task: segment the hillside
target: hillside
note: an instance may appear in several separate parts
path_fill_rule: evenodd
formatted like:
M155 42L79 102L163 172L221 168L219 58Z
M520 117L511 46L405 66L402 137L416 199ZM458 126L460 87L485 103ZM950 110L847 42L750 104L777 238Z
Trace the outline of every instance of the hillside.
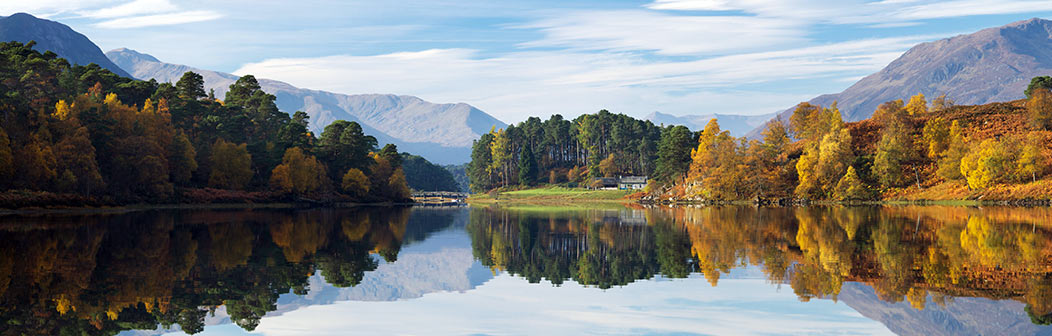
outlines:
M678 116L654 111L644 119L649 120L658 125L682 125L696 131L703 129L706 124L712 119L717 119L723 129L728 130L732 136L743 136L752 130L762 126L769 120L776 116L775 113L760 115L736 115L720 114L688 115Z
M42 52L51 51L66 59L74 65L86 65L94 63L118 75L125 77L131 77L128 73L115 64L102 53L101 49L86 37L63 24L48 20L37 18L29 14L17 13L7 17L0 17L0 41L36 42L34 49Z
M304 111L311 117L310 127L317 135L328 124L336 120L346 120L359 122L368 134L375 134L380 144L395 143L401 150L420 154L431 161L440 164L456 164L468 161L472 141L493 127L502 128L505 124L482 111L464 103L452 104L434 104L413 96L385 94L362 94L350 95L298 88L284 82L260 78L260 84L264 90L277 96L277 106L284 111ZM206 90L213 89L217 97L222 98L230 86L238 77L232 74L200 69L184 65L165 63L150 55L124 48L108 51L105 55L121 67L130 71L134 77L142 79L155 79L160 82L176 82L187 70L199 73L204 77Z
M883 69L860 80L840 93L822 95L808 101L813 104L827 106L836 101L846 122L867 119L882 102L906 98L919 93L932 97L944 94L958 104L974 105L1023 99L1023 91L1033 77L1052 74L1052 21L1035 18L972 33L920 44L910 49ZM784 118L793 112L791 108L779 113ZM749 133L754 139L759 133L758 129Z

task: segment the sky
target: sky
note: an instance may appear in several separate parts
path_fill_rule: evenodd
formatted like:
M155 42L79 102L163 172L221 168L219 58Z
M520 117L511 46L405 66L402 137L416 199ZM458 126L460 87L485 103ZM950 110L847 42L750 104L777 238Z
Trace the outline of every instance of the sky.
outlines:
M965 0L943 1L897 0L746 0L548 1L494 0L490 1L226 0L222 1L142 0L107 1L91 0L0 0L0 15L24 12L64 23L95 41L104 51L125 46L154 56L166 62L285 81L299 87L343 93L388 93L414 95L436 103L466 102L508 123L557 113L569 117L605 109L638 117L657 111L678 115L719 113L756 115L776 112L821 94L840 92L866 75L876 72L914 45L1035 17L1052 18L1052 0Z

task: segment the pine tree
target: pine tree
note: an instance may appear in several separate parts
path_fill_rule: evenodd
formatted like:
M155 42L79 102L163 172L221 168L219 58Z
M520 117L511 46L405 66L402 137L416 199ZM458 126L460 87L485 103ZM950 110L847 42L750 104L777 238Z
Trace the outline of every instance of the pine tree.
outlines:
M520 154L519 160L518 173L519 183L527 186L535 184L538 172L537 165L531 146L526 145Z

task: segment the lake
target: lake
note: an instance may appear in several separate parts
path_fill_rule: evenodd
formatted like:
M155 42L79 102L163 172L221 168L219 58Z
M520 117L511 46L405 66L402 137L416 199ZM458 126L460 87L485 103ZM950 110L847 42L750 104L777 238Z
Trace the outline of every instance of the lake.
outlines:
M348 209L157 210L94 214L57 214L0 217L0 335L182 335L511 334L755 334L1052 335L1052 208L915 206L853 207L657 207L598 205L594 207L367 207Z

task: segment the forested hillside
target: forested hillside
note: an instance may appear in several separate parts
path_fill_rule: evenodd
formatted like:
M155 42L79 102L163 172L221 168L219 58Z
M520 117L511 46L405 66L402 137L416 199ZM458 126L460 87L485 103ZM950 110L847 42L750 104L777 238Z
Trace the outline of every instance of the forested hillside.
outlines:
M0 99L0 190L4 190L4 206L36 205L33 198L55 198L94 203L161 202L288 199L293 195L329 200L360 201L401 201L410 196L398 151L392 144L378 150L375 138L365 134L356 122L333 121L318 138L307 129L308 117L303 111L290 115L277 109L274 96L263 91L252 75L239 78L221 100L204 91L202 76L188 71L174 84L140 81L119 76L96 65L73 66L53 53L40 53L32 49L33 43L0 43L0 85L4 94Z
M535 118L503 130L496 130L476 141L469 172L473 191L478 192L501 186L543 183L590 184L595 178L625 175L650 175L649 194L656 199L703 201L758 199L811 200L964 199L1011 200L1052 198L1052 181L1046 178L1049 171L1052 133L1052 77L1036 77L1026 91L1027 100L974 106L956 106L943 95L929 101L922 94L881 104L870 119L845 124L836 104L825 107L801 102L787 121L770 121L760 140L733 137L713 119L697 134L682 126L661 128L647 122L605 112L583 116L571 122L557 117L543 123Z

